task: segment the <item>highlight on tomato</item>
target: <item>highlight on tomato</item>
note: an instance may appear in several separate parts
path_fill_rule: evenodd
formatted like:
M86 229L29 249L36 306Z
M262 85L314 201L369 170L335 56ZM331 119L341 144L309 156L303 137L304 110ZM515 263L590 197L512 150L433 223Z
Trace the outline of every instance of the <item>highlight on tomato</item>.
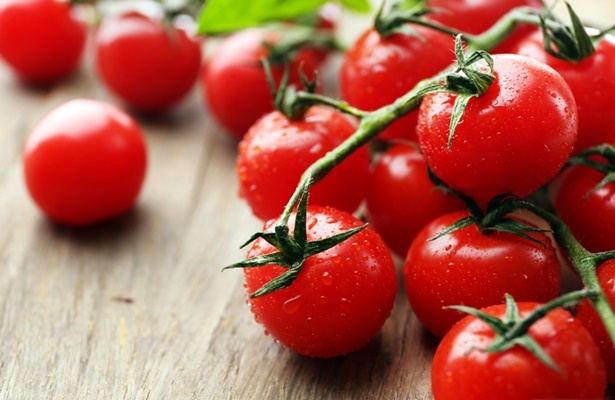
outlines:
M36 124L27 138L23 154L23 167L26 186L33 200L48 218L58 223L75 226L90 225L120 215L132 207L139 193L146 173L147 151L144 136L139 126L130 115L113 105L101 101L85 99L75 99L62 104L50 112Z
M201 66L201 40L182 28L160 18L149 17L134 11L121 14L105 16L96 33L94 47L97 73L107 88L132 108L148 113L166 111L186 97L196 82Z
M84 22L78 19L69 1L45 0L0 0L0 56L20 79L29 84L45 86L54 84L76 71L80 64L83 51L85 45L87 29Z

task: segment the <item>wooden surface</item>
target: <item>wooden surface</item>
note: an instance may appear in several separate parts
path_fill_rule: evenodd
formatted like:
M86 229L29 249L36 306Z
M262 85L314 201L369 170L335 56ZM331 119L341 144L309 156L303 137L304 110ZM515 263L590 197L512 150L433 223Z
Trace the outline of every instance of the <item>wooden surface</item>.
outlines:
M150 160L146 182L135 210L116 220L86 229L70 229L49 223L30 201L22 178L21 149L30 128L49 110L67 100L78 97L106 99L119 104L98 83L88 61L76 76L48 90L36 90L19 85L7 69L0 64L0 344L0 399L430 399L429 366L437 341L422 330L400 291L393 313L381 332L367 347L346 357L326 361L303 358L276 345L254 321L245 302L241 271L220 272L223 266L244 257L239 245L261 226L238 196L234 171L235 143L223 135L206 113L197 89L174 113L154 119L138 118L147 136ZM615 13L612 0L572 1L582 5L579 13L597 23L607 23ZM345 31L349 38L359 31Z

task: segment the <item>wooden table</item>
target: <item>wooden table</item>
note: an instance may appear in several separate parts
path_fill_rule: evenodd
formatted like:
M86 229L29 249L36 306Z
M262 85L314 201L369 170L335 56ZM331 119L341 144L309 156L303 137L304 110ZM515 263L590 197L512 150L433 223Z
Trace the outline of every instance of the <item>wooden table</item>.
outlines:
M38 212L27 194L22 176L21 151L29 130L48 111L67 100L78 97L106 99L120 104L98 84L89 59L76 76L48 90L35 90L18 84L4 66L0 66L0 335L0 399L424 399L430 399L430 363L437 341L423 330L409 308L403 292L399 294L393 313L381 332L366 348L345 357L325 361L303 358L275 344L254 321L246 305L241 271L220 272L222 267L245 256L239 245L261 226L238 197L234 166L237 144L224 135L206 113L197 89L176 111L155 119L138 118L147 136L150 160L146 183L136 207L125 216L92 228L74 229L53 225ZM612 0L577 1L581 15L604 26L615 16L615 5ZM349 38L356 34L359 22L348 19L344 28Z

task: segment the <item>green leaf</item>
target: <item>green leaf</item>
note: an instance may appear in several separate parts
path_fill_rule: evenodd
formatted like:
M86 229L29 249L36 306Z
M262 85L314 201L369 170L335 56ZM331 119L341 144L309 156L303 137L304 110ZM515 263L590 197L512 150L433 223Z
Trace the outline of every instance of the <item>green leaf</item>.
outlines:
M340 0L340 2L344 8L346 8L349 10L361 13L367 13L371 10L371 6L369 1L367 0Z
M233 31L259 25L269 21L293 19L306 14L313 12L322 6L328 0L246 0L242 1L230 0L207 0L198 19L198 33L203 34L213 34ZM343 3L352 3L349 5L343 4L347 7L352 6L361 8L362 3L366 0L344 0Z

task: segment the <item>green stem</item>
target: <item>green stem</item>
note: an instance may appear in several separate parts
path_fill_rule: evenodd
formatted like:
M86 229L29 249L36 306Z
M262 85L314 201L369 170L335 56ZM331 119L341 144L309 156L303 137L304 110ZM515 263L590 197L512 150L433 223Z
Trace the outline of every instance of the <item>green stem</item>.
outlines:
M299 102L309 104L320 104L329 106L337 109L345 113L356 117L362 119L366 117L369 113L354 107L343 101L336 100L326 96L321 95L319 94L302 91L297 93L297 98Z

